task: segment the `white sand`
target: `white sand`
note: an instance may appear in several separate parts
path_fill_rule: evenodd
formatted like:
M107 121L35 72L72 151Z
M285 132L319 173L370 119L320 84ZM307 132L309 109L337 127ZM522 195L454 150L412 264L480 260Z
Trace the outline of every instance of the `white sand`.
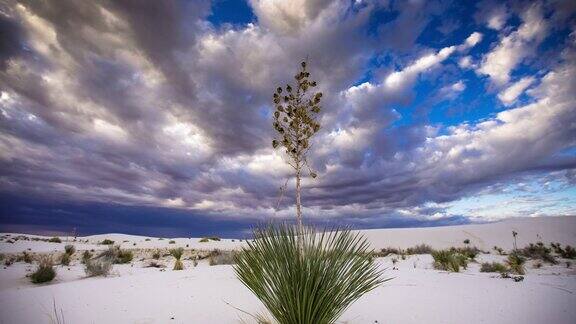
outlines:
M114 275L104 278L85 278L82 265L75 261L71 267L57 267L58 275L53 283L35 286L24 276L36 266L19 262L0 270L0 323L49 323L53 300L63 312L67 323L240 323L243 318L248 324L255 321L226 303L253 313L264 312L263 306L235 277L231 265L210 266L204 260L196 267L185 260L185 271L171 271L171 258L165 258L166 270L143 267L147 261L135 261L131 264L114 266ZM397 262L398 270L392 270L392 257L376 259L380 266L388 269L384 276L395 277L351 306L340 319L341 323L451 323L576 323L576 264L566 269L564 261L557 265L544 265L540 270L527 265L528 274L522 282L498 278L496 274L479 273L479 264L472 263L467 270L460 273L449 273L432 269L432 258L428 255L416 255ZM508 249L512 244L511 228L517 230L519 246L539 240L536 235L541 235L546 243L550 241L576 245L576 217L516 220L492 224L419 229L393 229L364 231L376 247L406 247L425 242L435 247L461 246L464 239L469 238L474 244L489 250L494 244ZM117 234L108 234L82 238L90 243L74 243L78 249L105 247L94 244L106 238L121 242L125 248L148 248L181 246L228 249L237 247L243 243L226 240L218 242L198 243L198 239L176 239L176 244L169 244L170 239L145 241L146 237ZM23 252L29 248L33 251L62 251L65 244L28 241L19 241L13 244L0 242L0 253ZM481 254L477 261L502 261L504 257L491 254Z

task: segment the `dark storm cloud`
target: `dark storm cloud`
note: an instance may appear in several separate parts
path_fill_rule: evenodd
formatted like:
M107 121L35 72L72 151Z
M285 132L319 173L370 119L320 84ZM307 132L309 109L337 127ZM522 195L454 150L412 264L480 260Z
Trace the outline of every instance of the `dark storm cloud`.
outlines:
M292 184L276 212L278 188L291 172L271 150L270 97L276 86L292 79L298 60L309 56L313 75L325 94L322 132L318 136L310 163L321 173L317 181L305 181L305 204L315 222L322 223L321 218L366 227L466 223L465 215L447 215L444 206L432 207L468 196L491 186L501 188L526 176L558 172L557 181L574 181L575 157L558 154L574 146L575 98L570 89L576 88L573 44L568 40L528 93L534 105L519 106L475 122L458 124L448 128L428 124L426 118L433 106L460 93L456 84L462 71L454 62L468 54L482 37L471 43L468 35L455 37L443 48L428 48L417 41L433 19L447 8L449 3L418 1L385 5L379 2L313 1L299 8L280 1L270 6L256 0L250 2L257 20L249 25L210 25L211 3L204 1L9 1L1 7L0 76L0 190L4 196L33 197L45 202L24 212L24 200L15 199L2 213L2 223L15 227L35 222L47 226L67 217L63 225L80 225L108 230L107 222L128 230L129 221L142 211L140 234L152 233L144 227L172 223L191 228L194 222L242 228L268 217L285 218L292 214ZM405 110L417 96L415 88L422 79L434 85L438 94L415 109L412 122L404 123ZM485 10L477 19L483 25L495 15L520 15L525 8L519 5L518 13ZM555 29L567 24L569 14L550 20ZM387 11L391 19L375 24L374 12ZM390 57L390 64L371 66L375 58ZM501 31L491 48L492 52L509 31ZM69 210L69 216L52 213L55 209ZM448 22L441 30L453 29ZM168 231L178 232L175 224Z

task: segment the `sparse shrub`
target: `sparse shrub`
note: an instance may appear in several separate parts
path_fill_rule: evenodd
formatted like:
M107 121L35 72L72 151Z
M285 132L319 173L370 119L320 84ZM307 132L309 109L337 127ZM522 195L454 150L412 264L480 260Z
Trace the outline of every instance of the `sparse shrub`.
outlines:
M16 257L16 262L20 262L31 263L33 262L33 258L32 255L25 251L24 252Z
M66 266L70 265L71 259L71 258L70 254L66 253L62 253L61 257L60 258L60 264Z
M526 259L518 253L514 252L509 255L506 262L508 266L513 273L521 275L525 274L525 271L524 264L526 261Z
M133 254L131 251L125 250L120 249L120 247L111 245L108 249L100 253L96 258L99 259L104 259L108 260L112 263L120 264L129 263L133 258Z
M426 244L422 244L406 249L405 253L409 255L422 254L430 254L434 251L431 246L430 246Z
M209 242L210 240L214 241L218 241L222 240L218 237L205 237L201 239L198 241L202 243Z
M211 256L209 259L209 264L210 266L219 265L224 265L235 264L234 253L233 251L224 251L224 252L217 254L219 255Z
M518 255L519 254L527 258L538 259L547 262L551 264L557 264L555 257L551 253L551 249L546 247L541 241L536 244L530 244L524 248L518 251Z
M432 256L434 259L434 263L433 265L435 269L454 272L459 272L462 266L465 270L467 266L467 257L464 255L459 253L454 250L441 250L432 252Z
M119 249L118 250L114 263L121 264L125 264L131 262L133 259L133 255L132 251Z
M174 244L177 242L173 240L171 240L170 239L169 244Z
M112 245L108 247L108 249L101 252L100 252L96 258L99 259L107 259L111 261L112 262L114 262L117 256L119 250L120 250L119 246L114 246Z
M470 240L468 239L466 239L462 242L467 245L468 244L470 244Z
M173 270L184 270L184 267L182 262L181 259L182 256L184 251L183 248L180 247L180 248L171 249L170 252L171 255L176 259L175 264Z
M38 266L34 272L30 276L31 281L36 284L52 281L56 276L56 272L53 267L53 263L51 257L42 257L39 262Z
M396 248L393 248L389 247L387 248L383 248L379 251L377 252L373 252L375 257L385 257L391 254L399 255L403 252L402 251Z
M15 259L14 257L9 257L4 260L4 266L8 267L12 265L14 263Z
M538 269L540 269L543 265L541 261L537 261L533 264L533 268Z
M500 263L496 262L491 262L493 263L482 263L480 270L480 272L495 272L502 273L507 271L507 270L506 266Z
M49 239L48 242L53 243L60 243L62 242L60 238L58 237L53 237Z
M481 251L476 247L472 247L466 246L468 247L460 248L451 248L451 249L453 252L461 254L472 261L474 261L476 257Z
M576 249L569 245L568 245L562 250L561 255L562 258L571 259L576 259Z
M82 255L82 261L80 261L84 264L90 259L92 258L92 253L90 251L86 250L85 250Z
M236 264L234 268L238 277L259 299L278 323L334 323L348 306L367 292L372 290L384 281L380 277L381 271L372 261L369 244L359 233L354 233L349 230L317 233L308 227L302 232L287 225L254 230L254 235L257 239L253 242L248 242L248 247L235 254Z
M5 255L2 253L0 253L0 261L3 261L5 259Z
M160 259L161 255L160 251L156 250L158 251L156 251L152 254L152 258L157 260Z
M146 238L145 241L151 241L151 239L150 238Z
M504 255L504 253L503 249L497 246L494 246L493 249L500 255Z
M65 253L70 255L70 256L74 254L76 250L75 251L75 247L72 245L66 245L65 248Z
M163 268L167 267L165 265L160 263L156 261L150 261L147 266L147 267L151 268L149 267L158 268Z
M112 260L107 258L97 258L95 259L90 259L86 261L85 266L85 272L89 277L100 276L107 276L112 268Z
M102 245L113 245L114 243L114 241L109 239L105 239L99 243Z

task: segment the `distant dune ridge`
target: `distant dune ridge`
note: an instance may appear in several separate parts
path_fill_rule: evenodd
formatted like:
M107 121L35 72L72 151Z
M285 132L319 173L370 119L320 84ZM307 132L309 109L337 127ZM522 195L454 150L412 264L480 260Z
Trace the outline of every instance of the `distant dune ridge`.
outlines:
M360 230L370 242L375 249L390 247L407 248L423 243L437 249L462 246L465 239L471 240L469 245L485 250L489 250L496 246L509 250L513 248L512 230L518 233L517 239L518 247L540 241L547 243L555 242L564 245L576 246L576 216L558 217L517 218L482 224L446 226L418 228L401 228ZM113 233L78 237L78 240L89 240L86 246L78 245L79 249L95 248L92 244L109 238L123 247L130 248L133 242L138 242L138 248L149 248L174 247L168 242L173 239L177 245L182 246L188 244L188 248L203 249L215 249L230 250L239 248L244 244L238 239L223 239L219 241L199 242L200 238L169 238L161 239L153 237ZM11 253L20 252L28 247L37 252L60 251L61 247L54 243L26 241L18 241L14 244L1 244L0 252ZM0 233L0 236L8 234L21 235L13 233ZM34 235L25 235L29 237L41 237Z
M469 245L488 250L496 246L508 250L513 248L513 241L512 231L516 231L518 235L516 239L519 247L540 241L547 243L553 242L563 244L576 245L576 216L571 216L559 217L518 218L483 224L449 226L421 228L375 229L362 231L375 248L391 247L406 248L422 243L427 244L436 249L447 248L454 246L462 246L465 239L470 239Z

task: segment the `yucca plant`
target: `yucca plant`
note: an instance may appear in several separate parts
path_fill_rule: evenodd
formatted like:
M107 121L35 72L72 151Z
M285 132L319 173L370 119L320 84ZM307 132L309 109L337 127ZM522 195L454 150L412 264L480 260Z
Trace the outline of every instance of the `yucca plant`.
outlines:
M184 267L182 262L181 259L182 256L184 251L183 248L180 247L180 248L171 249L170 252L171 255L176 259L175 264L173 270L184 270Z
M234 268L239 279L258 297L278 323L319 324L334 323L350 304L388 279L381 279L381 272L373 261L372 252L365 238L349 230L317 232L310 228L305 228L300 240L296 237L300 232L297 228L284 224L277 226L271 226L255 229L254 234L256 240L247 242L248 246L234 256L237 264Z

